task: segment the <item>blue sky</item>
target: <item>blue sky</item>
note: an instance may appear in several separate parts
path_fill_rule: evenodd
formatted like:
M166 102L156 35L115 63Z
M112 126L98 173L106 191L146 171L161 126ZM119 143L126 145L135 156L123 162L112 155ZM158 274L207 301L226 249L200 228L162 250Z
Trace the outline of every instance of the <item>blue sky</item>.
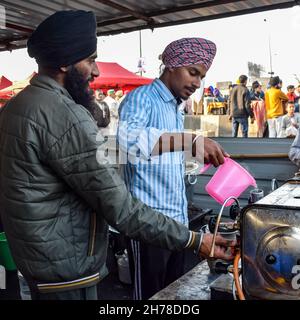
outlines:
M299 59L300 45L299 41L300 33L300 5L289 9L275 10L229 18L156 29L154 31L142 30L142 49L146 64L146 71L145 76L154 77L158 75L159 62L158 57L168 43L174 40L184 37L203 37L214 41L217 45L217 54L213 64L207 76L206 83L214 85L216 81L235 81L240 74L248 74L247 63L249 61L263 65L266 71L270 71L269 54L269 35L271 39L272 62L274 73L282 78L284 87L290 84L296 84L295 73L300 79L300 68ZM130 33L98 38L98 61L116 62L133 72L137 71L137 66L139 55L139 32ZM35 62L28 57L25 48L11 52L0 52L0 75L4 75L13 80L21 80L37 69Z

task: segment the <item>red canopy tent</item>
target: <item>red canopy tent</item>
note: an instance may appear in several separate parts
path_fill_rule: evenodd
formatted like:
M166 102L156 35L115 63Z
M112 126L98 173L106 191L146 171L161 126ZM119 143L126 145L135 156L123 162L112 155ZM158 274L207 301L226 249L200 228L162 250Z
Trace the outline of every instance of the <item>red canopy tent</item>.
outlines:
M1 76L0 79L0 90L1 90L12 85L12 82L4 76ZM1 95L0 93L0 108L10 97L6 95Z
M36 72L33 72L33 73L26 78L26 79L20 81L16 81L12 83L8 86L3 89L0 90L0 98L3 98L8 97L8 99L13 96L15 95L22 90L28 85L29 85L31 79L35 74L36 76Z
M0 90L5 88L13 84L12 83L12 82L4 76L1 76L0 79Z
M90 85L92 89L101 89L105 92L110 88L126 90L131 90L139 86L151 83L153 79L148 78L137 75L129 71L121 66L117 63L107 62L96 62L100 73L100 76L96 78Z

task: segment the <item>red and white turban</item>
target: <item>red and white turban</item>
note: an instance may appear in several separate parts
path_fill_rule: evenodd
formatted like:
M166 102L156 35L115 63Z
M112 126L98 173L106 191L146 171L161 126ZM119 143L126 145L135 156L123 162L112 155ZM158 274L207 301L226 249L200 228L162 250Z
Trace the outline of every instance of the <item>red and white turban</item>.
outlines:
M167 46L162 54L162 60L166 68L167 67L173 68L197 64L203 64L207 70L209 69L215 56L216 52L216 46L212 41L201 38L183 38L172 42Z

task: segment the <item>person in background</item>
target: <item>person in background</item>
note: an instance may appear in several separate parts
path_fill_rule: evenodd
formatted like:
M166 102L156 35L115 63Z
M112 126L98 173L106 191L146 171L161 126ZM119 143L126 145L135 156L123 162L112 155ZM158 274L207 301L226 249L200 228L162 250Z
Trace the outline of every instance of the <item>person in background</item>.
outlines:
M204 88L203 97L203 105L204 115L207 115L209 112L209 103L210 103L214 101L213 92L211 90L211 85L210 87Z
M287 114L283 116L281 126L282 132L282 136L285 137L295 137L299 128L300 122L300 115L299 113L295 113L295 109L294 102L289 100L286 104L286 110Z
M299 106L300 102L300 85L299 83L297 87L296 87L294 92L295 96L295 101L294 99L295 105L295 112L299 112L300 110Z
M132 159L122 166L122 173L129 191L136 197L151 207L183 224L188 226L187 205L184 177L185 168L183 151L192 150L199 142L204 153L204 160L218 166L224 162L224 156L228 156L218 144L212 140L190 133L184 133L183 116L179 109L180 104L188 99L199 87L211 65L216 52L216 47L214 43L208 40L200 38L184 38L172 42L166 47L162 55L164 70L159 79L155 79L150 85L142 86L129 93L120 107L120 119L118 131L118 140L121 152L128 156ZM147 299L182 275L184 271L184 255L155 247L132 239L130 248L133 254L134 264L134 299ZM191 152L198 161L203 162L201 154Z
M246 75L241 75L238 80L239 84L238 84L232 89L230 97L229 112L230 116L229 120L232 120L232 137L237 137L238 133L239 125L241 125L242 131L242 136L247 139L248 135L248 119L250 116L253 120L253 113L250 104L251 103L249 90L247 88L247 81L248 79Z
M213 95L217 102L224 102L225 100L218 88L215 88L213 92Z
M204 97L213 97L213 92L212 92L210 87L206 87L208 88L204 88Z
M105 99L105 95L101 89L96 89L95 92L95 98L97 102L100 102L104 100Z
M281 121L285 111L284 104L288 101L288 97L281 91L281 84L282 82L278 76L276 76L269 79L270 89L267 90L265 94L265 102L267 117L268 127L269 133L269 137L272 138L280 137L281 133Z
M119 103L120 102L116 101L116 96L115 91L114 89L111 89L107 90L107 95L105 99L103 101L108 105L110 113L110 122L107 128L108 130L109 135L115 136L116 134L118 124L119 114L118 116Z
M108 224L129 237L169 250L180 251L186 248L194 249L196 254L207 257L212 243L212 235L189 231L186 226L150 208L130 194L118 173L117 165L102 153L106 141L99 131L90 112L95 103L94 94L89 87L89 83L100 74L96 63L97 53L96 17L92 12L67 10L57 12L45 19L30 36L27 43L28 56L35 58L38 65L38 74L31 79L29 85L0 109L0 197L1 219L16 266L30 287L32 300L97 300L97 285L108 273L106 265L108 242ZM215 250L216 258L232 258L222 246L228 246L230 242L219 236Z
M115 99L120 105L120 100L121 100L124 94L123 90L118 90L119 91L116 91L115 95Z
M294 85L290 85L288 86L287 87L287 92L286 96L287 96L289 101L295 102L296 97L295 93L295 89Z
M266 133L267 129L266 111L265 107L264 98L265 96L261 85L258 81L254 81L252 84L251 91L250 90L251 107L256 123L257 133L257 137L263 137L268 134Z
M119 101L119 106L121 104L124 99L125 99L127 95L130 91L131 90L124 90L124 92L123 96L119 99L118 103Z
M110 112L109 108L107 104L104 100L105 96L102 90L100 89L96 89L95 91L95 95L96 107L91 110L90 110L99 128L104 128L108 126L110 122Z
M226 97L227 107L227 114L229 114L229 108L230 110L229 106L230 102L230 98L231 92L233 88L235 85L236 84L229 84L228 89L228 95L224 96Z
M264 100L264 96L265 96L261 85L258 81L254 81L252 84L251 90L250 93L250 99L253 100Z
M96 101L97 105L91 112L92 115L95 120L98 127L101 128L106 128L110 123L110 111L108 106L106 102L102 100L103 101Z
M110 113L111 116L117 118L118 118L118 112L119 104L116 100L116 94L114 89L110 89L108 90L107 91L107 95L103 101L106 102L109 107Z
M300 130L298 129L296 136L290 148L288 155L290 160L300 169Z

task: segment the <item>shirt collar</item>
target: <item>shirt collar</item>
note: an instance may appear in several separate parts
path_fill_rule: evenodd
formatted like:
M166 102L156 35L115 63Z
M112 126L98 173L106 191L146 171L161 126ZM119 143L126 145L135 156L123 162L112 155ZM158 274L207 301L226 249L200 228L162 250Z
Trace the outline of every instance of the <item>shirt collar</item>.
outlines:
M179 98L176 99L169 89L166 86L160 79L156 78L153 82L153 85L163 100L163 101L167 102L171 102L175 104L175 105L179 105L182 102ZM178 101L176 100L178 99ZM178 103L179 101L180 103Z

